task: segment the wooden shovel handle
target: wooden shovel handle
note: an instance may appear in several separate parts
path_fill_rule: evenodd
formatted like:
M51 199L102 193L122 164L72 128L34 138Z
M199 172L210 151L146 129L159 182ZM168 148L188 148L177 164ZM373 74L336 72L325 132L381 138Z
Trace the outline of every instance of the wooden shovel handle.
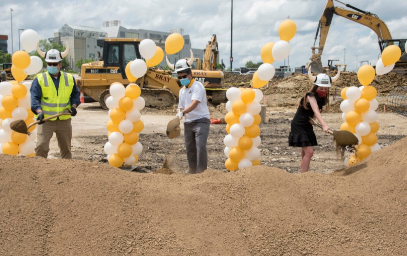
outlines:
M68 110L70 113L64 113L64 112L53 115L43 119L42 121L47 121L54 118L64 115L69 115L71 114L71 111L69 109L65 109ZM33 126L39 124L40 122L41 121L37 121L32 123L28 126L27 125L27 130Z
M311 120L315 123L313 124L317 126L322 129L323 129L322 125L315 119L314 119L310 117L310 121ZM333 131L332 130L328 130L328 133L332 135L333 135Z

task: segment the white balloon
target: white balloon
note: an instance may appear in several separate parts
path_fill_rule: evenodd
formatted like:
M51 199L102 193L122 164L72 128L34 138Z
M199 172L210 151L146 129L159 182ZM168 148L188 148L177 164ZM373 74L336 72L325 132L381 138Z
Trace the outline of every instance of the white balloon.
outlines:
M272 55L274 60L279 61L277 60L282 60L288 57L289 53L290 55L291 48L288 42L283 40L279 40L281 41L276 42L273 47L272 50Z
M354 101L344 100L343 100L340 105L340 109L345 113L347 113L347 112L355 110L354 103Z
M238 139L244 135L245 133L245 129L243 125L238 123L234 124L230 127L230 135L231 135L236 138Z
M35 152L35 150L36 144L30 140L26 140L26 142L22 144L19 145L19 154L24 155L29 155Z
M140 44L139 46L139 50L142 57L147 60L151 59L155 54L157 49L156 45L154 41L150 39L143 39Z
M0 143L0 154L2 154L2 149L3 143Z
M7 132L11 133L12 131L10 127L11 122L12 122L15 120L11 118L6 118L8 119L3 120L2 127L2 129L6 131Z
M135 143L137 144L132 145L132 155L140 155L142 153L143 147L141 143L139 142Z
M361 122L357 124L355 128L357 134L361 136L365 136L369 134L371 130L371 128L369 124L370 123L365 122Z
M352 86L348 88L346 92L346 96L349 100L354 101L358 100L361 96L361 92L358 87Z
M234 101L242 99L241 98L241 92L238 88L234 87L232 87L227 90L226 95L227 99L233 103Z
M385 67L382 61L382 58L381 58L377 61L376 66L376 74L379 75L383 75L388 73L393 70L393 69L395 65L395 64L390 65Z
M260 103L263 99L263 92L259 89L254 89L255 94L255 98L254 101Z
M261 110L261 106L260 103L256 102L252 102L252 103L247 104L247 113L249 113L253 115L255 115L259 114Z
M136 98L138 99L133 100L133 105L136 109L140 111L141 110L145 107L145 100L141 97Z
M252 162L248 159L247 158L243 158L243 159L239 161L238 166L239 169L244 169L242 168L250 167L252 166Z
M30 139L33 143L36 139L37 137L37 133L36 130L37 132L36 128L30 133L29 137L29 141Z
M11 132L9 132L3 129L0 129L0 143L5 143L13 141L11 139Z
M20 41L23 48L26 52L30 52L36 49L37 45L37 44L39 41L39 37L36 31L35 31L31 29L27 29L23 31L20 36Z
M224 153L227 158L229 158L230 147L229 149L229 147L225 147L224 149Z
M6 96L8 95L12 95L12 89L13 85L11 83L7 82L1 82L0 85L0 95Z
M125 97L125 87L120 83L116 83L118 82L111 84L109 91L110 91L110 95L118 102L121 98Z
M116 145L114 145L109 142L107 142L104 147L104 152L108 155L112 155L118 152L118 146Z
M126 165L130 166L133 165L136 161L136 160L135 156L132 155L124 159L125 166Z
M140 120L141 115L140 111L134 108L131 111L127 112L126 113L126 120L128 120L132 122L138 122L136 121Z
M345 123L346 121L346 112L342 113L342 119Z
M226 102L225 107L228 112L232 112L232 105L231 101L227 101L227 104Z
M242 114L239 118L240 124L241 124L245 127L248 127L252 125L254 121L254 118L252 114L248 113L246 113Z
M132 121L128 120L124 120L120 122L119 127L120 132L124 133L122 134L127 134L131 132L133 129L133 125Z
M359 87L358 87L361 92L365 86L361 86Z
M357 137L358 141L358 144L359 146L362 142L362 140L361 136L356 133L354 133L355 137Z
M259 159L260 155L260 150L256 147L252 146L252 148L249 148L251 149L245 151L245 155L249 160L253 161L257 159Z
M380 150L381 148L381 147L377 142L375 145L371 146L371 152L375 152Z
M366 113L362 113L362 120L365 122L369 123L369 124L374 122L377 121L378 116L376 112L372 110L367 111Z
M273 65L268 63L262 63L264 64L260 65L257 71L257 74L259 79L264 81L268 81L272 79L274 77L275 73L275 69Z
M18 106L28 110L31 108L31 99L29 93L27 93L27 95L23 98L18 99Z
M379 105L378 100L377 102L376 98L370 101L369 102L370 106L369 104L369 110L367 111L376 111Z
M261 144L261 140L260 136L258 136L252 139L253 143L253 146L251 147L256 147L256 148L260 146Z
M238 141L239 139L234 137L230 134L229 134L225 136L224 141L224 145L229 148L237 147L238 145Z
M26 109L22 107L18 107L16 108L12 111L12 115L13 119L18 120L24 120L28 118L28 113Z
M147 66L145 62L144 61L140 59L137 59L133 61L130 66L130 70L133 76L137 78L144 76L147 70Z
M33 75L39 73L43 67L43 63L41 59L37 56L31 56L30 58L31 60L30 65L24 70L25 74L29 75Z
M32 82L26 82L22 83L27 89L28 92L30 92L30 87L31 89Z
M0 129L2 129L2 121L3 121L0 117Z
M113 96L109 96L106 100L106 105L110 110L115 108L119 108L119 100L114 99Z
M115 146L119 146L124 141L124 137L122 133L118 132L113 132L109 135L108 139L111 144Z

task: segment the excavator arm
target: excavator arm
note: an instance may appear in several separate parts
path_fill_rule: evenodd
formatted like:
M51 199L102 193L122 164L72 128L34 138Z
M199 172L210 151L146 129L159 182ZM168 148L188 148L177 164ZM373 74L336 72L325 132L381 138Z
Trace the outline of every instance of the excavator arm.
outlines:
M218 53L219 53L218 48L217 38L215 34L211 37L211 39L208 43L204 51L204 58L203 67L202 69L206 71L213 71L217 69L217 65Z

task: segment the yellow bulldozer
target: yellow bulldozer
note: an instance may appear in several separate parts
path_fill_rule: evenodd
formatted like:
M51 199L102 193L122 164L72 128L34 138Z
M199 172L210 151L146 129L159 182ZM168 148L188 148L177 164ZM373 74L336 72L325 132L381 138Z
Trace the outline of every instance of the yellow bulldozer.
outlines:
M12 63L4 63L0 65L1 68L0 73L0 81L14 80L14 78L11 72Z
M139 50L140 39L116 38L108 38L104 40L103 51L103 60L89 63L83 64L81 68L81 78L76 81L79 89L95 100L98 101L103 109L107 109L105 101L110 96L109 91L110 85L114 82L120 82L126 86L130 83L125 73L125 68L127 63L135 59L142 59ZM175 74L170 70L158 70L154 68L149 68L144 76L135 81L140 87L142 91L142 96L145 100L146 106L160 108L164 108L171 107L177 103L180 87L180 83ZM222 71L216 71L216 59L218 52L217 47L216 36L214 35L205 50L205 59L201 70L202 60L193 57L192 49L189 61L192 66L192 74L194 78L202 83L205 87L209 101L215 104L226 102L226 88L224 88L224 75ZM167 61L170 67L172 64Z
M325 72L325 69L322 65L321 58L332 20L333 16L337 15L367 27L373 30L377 34L380 51L381 52L389 45L396 45L400 47L403 54L399 61L397 62L393 71L405 75L407 74L407 56L405 53L405 49L406 39L393 39L387 26L377 15L360 9L348 4L343 3L338 0L328 0L319 22L315 37L314 45L312 48L311 46L312 52L311 62L306 63L306 70L311 64L312 71L318 73ZM341 3L352 10L334 6L334 1ZM315 46L318 36L319 34L319 45Z

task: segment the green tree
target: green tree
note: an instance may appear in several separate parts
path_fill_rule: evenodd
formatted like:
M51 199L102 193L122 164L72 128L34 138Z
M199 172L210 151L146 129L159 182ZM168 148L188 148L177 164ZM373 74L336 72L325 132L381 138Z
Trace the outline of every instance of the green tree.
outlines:
M12 55L8 53L4 53L4 52L0 50L0 63L11 63L11 61Z
M222 70L225 68L221 65L223 64L217 63L217 70Z
M95 61L92 59L82 59L82 58L76 62L75 66L79 68L80 69L83 64L93 62Z
M246 68L254 68L254 64L255 65L252 61L247 61L245 65Z
M48 39L41 39L39 42L39 47L43 52L47 52L48 50L55 49L61 52L65 51L65 50L64 46L56 43L55 42L51 43L46 40ZM30 54L33 56L37 56L41 58L43 62L43 67L45 67L47 66L45 60L39 55L37 51L34 51ZM70 66L69 65L68 61L64 58L62 62L62 69L66 69Z

